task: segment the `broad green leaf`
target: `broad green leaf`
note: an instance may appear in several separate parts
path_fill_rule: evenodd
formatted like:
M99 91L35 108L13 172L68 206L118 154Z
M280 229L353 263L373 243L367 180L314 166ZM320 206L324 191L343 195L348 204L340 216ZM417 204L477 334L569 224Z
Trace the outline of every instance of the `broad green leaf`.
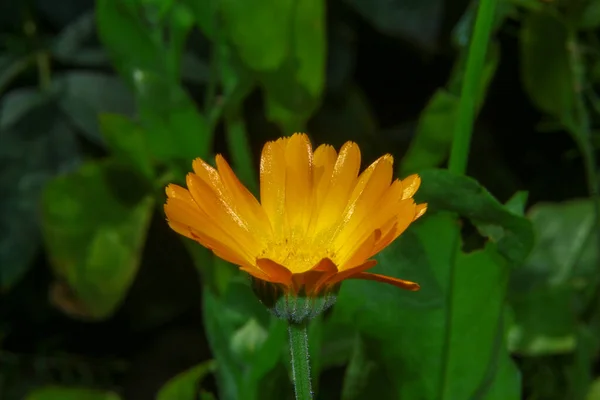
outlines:
M485 399L494 387L493 382L497 379L517 385L518 378L508 379L503 375L516 373L514 369L503 370L503 363L509 362L503 339L504 297L509 268L505 260L496 252L493 244L488 244L485 249L467 254L460 252L458 226L451 216L439 214L425 217L406 232L393 244L377 257L380 263L372 271L419 282L422 288L420 292L404 292L394 287L363 281L350 281L343 284L334 312L335 319L357 328L362 334L377 341L387 375L396 377L392 383L396 398L443 399ZM506 388L504 400L518 399L519 388Z
M134 101L132 93L122 81L115 76L100 73L88 72L72 72L56 76L52 81L59 95L59 104L63 113L69 117L73 124L81 130L90 141L100 145L104 145L99 127L98 114L105 113L115 113L133 116L134 112Z
M345 372L344 382L341 397L342 400L350 400L359 399L364 390L372 372L376 367L375 361L369 358L364 341L359 334L356 334L351 357Z
M120 398L117 394L109 392L104 392L82 388L74 388L60 387L48 387L35 390L27 395L26 400L119 400Z
M136 169L146 178L151 179L154 177L154 173L151 155L146 142L145 133L138 125L130 119L124 116L116 114L104 114L99 116L102 133L105 141L113 156Z
M74 173L58 177L47 185L43 198L43 235L49 257L56 275L66 283L82 306L86 317L94 319L108 318L123 300L137 272L149 222L153 208L153 200L146 196L146 188L131 171L110 160L99 163L87 163Z
M584 326L580 326L577 333L577 347L573 355L573 362L565 365L568 389L567 393L567 398L572 399L585 399L587 393L593 382L594 375L592 370L600 344L596 332Z
M90 46L89 42L93 39L96 32L96 20L94 10L89 10L78 17L63 28L56 37L54 37L50 46L50 51L53 57L59 61L66 64L88 67L109 67L110 63L107 55L104 49L97 45Z
M569 62L568 34L566 25L555 16L545 11L526 13L522 22L520 35L521 57L521 75L524 87L534 104L542 111L552 115L567 127L572 127L574 123L574 114L575 94L573 86L573 72Z
M19 88L6 94L2 100L0 111L0 131L5 131L13 127L14 124L20 121L30 112L35 109L52 101L53 97L43 93L34 88Z
M131 84L134 80L137 71L154 71L158 73L166 73L163 56L161 43L151 37L150 32L144 25L138 15L140 11L136 9L134 1L99 0L96 4L96 20L99 37L106 48L120 74Z
M232 282L228 286L225 296L218 298L209 290L205 290L203 304L205 324L208 339L217 363L216 374L220 391L219 398L226 400L242 398L247 399L264 399L266 395L260 389L260 383L275 367L280 361L286 339L285 324L281 321L270 317L266 310L251 291L248 285ZM255 322L247 322L253 318Z
M319 104L324 86L326 61L325 10L325 3L321 0L297 0L290 23L290 31L286 36L289 40L290 52L277 68L259 75L266 91L268 117L282 126L286 134L290 134L296 131L304 130L304 123Z
M506 348L501 348L497 353L497 365L495 375L490 376L490 382L489 386L483 386L484 390L479 392L486 394L478 397L488 400L496 400L517 399L521 399L521 388L522 384L521 373L515 363L509 355Z
M525 218L511 211L499 202L483 187L474 179L453 173L447 170L437 169L432 169L420 172L422 184L417 194L418 202L428 202L430 211L452 211L468 218L480 227L481 232L488 235L497 244L499 252L516 265L521 264L529 254L533 245L533 230L530 222Z
M278 69L290 52L290 39L292 35L292 15L300 8L298 4L295 8L293 0L282 0L275 2L268 0L260 0L249 2L242 0L221 0L219 4L224 23L224 29L228 37L235 47L244 63L250 68L256 71L266 71Z
M586 397L585 400L600 400L600 378L596 378L590 387Z
M0 153L0 191L3 195L0 204L0 228L3 233L0 237L0 292L10 289L25 273L31 265L40 245L39 203L44 185L57 173L69 171L76 167L81 161L80 149L73 131L56 106L53 96L45 95L31 89L18 89L7 94L0 104L0 134L1 138Z
M600 1L596 0L589 0L585 2L585 6L581 13L580 19L578 22L580 29L587 30L592 30L597 29L600 25Z
M192 0L184 0L183 3L187 5L191 11L197 24L204 34L210 39L214 39L214 33L217 28L217 15L219 2L216 0L206 0L202 1Z
M215 364L212 360L203 363L187 370L170 379L160 390L157 395L157 400L197 400L198 385L201 380L215 369Z
M139 72L136 76L135 84L141 124L145 131L149 150L155 159L166 162L185 160L187 169L192 159L199 157L206 159L210 153L211 135L206 118L200 113L186 91L178 85L171 84L158 75L148 72Z
M173 7L167 7L167 18L162 22L158 17L145 26L142 12L133 1L103 0L97 3L98 27L101 40L108 49L120 73L132 86L138 107L141 124L145 131L150 152L155 159L172 166L182 160L186 160L186 171L190 160L196 157L206 158L210 152L211 136L206 119L199 113L187 92L180 86L181 60L183 44L193 22L191 13L182 5L173 3ZM168 42L164 40L163 35L171 38ZM176 169L182 170L180 165Z
M536 242L530 256L523 267L514 271L511 281L510 301L515 315L515 322L510 335L510 347L515 352L531 355L565 353L571 352L577 344L577 314L583 311L588 303L593 281L600 256L598 248L598 233L595 228L595 215L592 200L573 200L562 203L540 203L531 208L528 215L535 229Z
M512 293L510 300L515 316L515 321L511 329L509 337L509 347L512 352L524 355L536 355L570 353L576 346L576 317L572 309L572 302L574 295L573 288L563 286L553 287L546 287L542 286L523 293ZM524 275L519 274L512 280L523 279Z

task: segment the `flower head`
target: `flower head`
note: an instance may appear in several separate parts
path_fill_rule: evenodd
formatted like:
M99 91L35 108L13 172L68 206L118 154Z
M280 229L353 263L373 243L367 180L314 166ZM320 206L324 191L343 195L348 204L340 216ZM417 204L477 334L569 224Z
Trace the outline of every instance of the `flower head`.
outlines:
M306 134L295 134L264 144L260 166L260 202L244 187L221 155L216 155L216 169L200 159L193 160L193 173L189 173L186 179L187 189L174 184L167 185L166 192L168 197L165 209L169 224L175 231L196 241L259 280L276 284L287 293L303 293L316 295L338 285L342 280L354 278L372 280L389 283L408 290L418 290L418 284L404 280L365 272L376 264L372 257L387 246L426 211L426 204L415 204L413 197L420 184L420 176L412 175L403 180L393 180L393 157L388 154L379 158L359 175L361 159L359 147L353 142L344 143L338 154L332 146L322 144L314 152Z

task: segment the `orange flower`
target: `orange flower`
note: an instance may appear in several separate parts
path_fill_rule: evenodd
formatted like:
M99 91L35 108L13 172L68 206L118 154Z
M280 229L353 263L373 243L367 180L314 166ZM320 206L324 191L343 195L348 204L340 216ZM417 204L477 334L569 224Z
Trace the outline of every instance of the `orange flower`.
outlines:
M419 284L399 279L365 272L377 263L371 258L387 246L426 211L426 204L416 204L412 198L420 184L419 175L412 175L403 180L393 180L393 156L383 155L358 176L361 160L359 147L353 142L344 143L338 155L332 146L322 144L314 152L306 134L295 135L266 143L262 152L260 167L260 203L240 182L222 155L216 155L216 170L199 158L193 161L193 173L188 173L186 181L188 189L173 184L167 185L166 192L168 197L165 209L169 224L173 230L196 241L257 279L280 285L289 293L297 293L301 290L310 295L322 292L346 279L357 278L389 283L408 290L419 290Z

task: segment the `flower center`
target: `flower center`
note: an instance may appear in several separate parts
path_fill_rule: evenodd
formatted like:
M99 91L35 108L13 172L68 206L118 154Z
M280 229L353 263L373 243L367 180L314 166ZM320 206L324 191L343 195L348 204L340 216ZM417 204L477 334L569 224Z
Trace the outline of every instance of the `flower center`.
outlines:
M303 230L295 230L284 237L275 237L272 241L268 242L265 248L261 253L260 258L268 258L281 265L295 274L308 271L323 259L327 257L333 259L334 254L329 245L331 237L325 234L318 235L318 237L308 237Z

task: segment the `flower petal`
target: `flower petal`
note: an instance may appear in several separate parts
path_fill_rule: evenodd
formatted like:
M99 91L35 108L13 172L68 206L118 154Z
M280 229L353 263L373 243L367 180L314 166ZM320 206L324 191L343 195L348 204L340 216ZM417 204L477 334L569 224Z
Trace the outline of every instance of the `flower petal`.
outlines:
M393 229L389 232L376 243L374 250L371 256L376 254L382 250L395 240L400 234L404 232L409 225L413 222L416 208L415 202L411 199L401 200Z
M286 165L285 180L285 200L287 219L289 226L292 231L298 231L305 233L310 217L310 209L312 197L312 165L313 159L312 146L308 137L306 134L293 134L287 141L285 151L285 161Z
M319 287L332 276L336 274L337 270L336 266L332 260L328 258L324 258L310 270L301 274L295 275L294 278L298 277L297 281L303 285L305 292L309 295L316 294Z
M420 176L415 174L409 176L402 180L403 192L402 200L412 198L417 191L420 185L421 181Z
M237 212L241 215L243 219L250 223L252 227L252 231L260 235L271 236L271 226L267 216L263 208L254 196L239 180L225 159L219 153L216 157L216 165L224 187L230 195Z
M358 273L350 276L345 279L355 279L370 280L385 283L391 284L397 287L408 290L412 291L416 291L420 289L420 285L414 282L409 281L391 277L383 275L363 272Z
M329 287L338 283L348 278L353 275L367 270L373 267L377 264L377 260L367 260L365 262L350 269L339 272L331 277L325 281L321 283L314 289L320 291L323 287L327 286Z
M335 239L335 244L336 248L343 246L344 244L355 245L354 239L357 235L361 237L363 232L368 234L378 227L372 225L376 220L383 222L384 218L373 219L375 214L389 213L390 211L385 204L380 204L385 193L390 187L393 174L393 159L391 155L387 155L378 159L361 174L355 187L351 195L343 215L343 224ZM366 219L370 219L370 221L365 222Z
M206 216L206 220L212 223L202 229L207 235L216 237L221 231L230 237L233 242L237 244L244 254L246 259L254 257L262 250L262 246L256 241L256 237L250 232L247 224L231 207L223 198L218 196L207 183L196 174L190 173L187 177L186 182L194 201Z
M260 258L256 260L258 268L269 277L268 281L275 283L279 283L288 286L291 284L292 278L292 272L283 266L279 264L274 261L267 258Z
M333 169L331 181L318 214L316 232L325 230L337 224L345 208L352 190L356 184L357 177L360 166L361 160L360 150L356 143L350 142L346 142L341 149Z
M426 212L428 204L426 203L422 203L417 205L416 204L415 215L413 221L417 220L419 218Z
M263 148L260 166L260 202L270 221L273 231L276 235L281 236L285 231L285 196L286 170L284 140L279 140L274 142L267 142Z

